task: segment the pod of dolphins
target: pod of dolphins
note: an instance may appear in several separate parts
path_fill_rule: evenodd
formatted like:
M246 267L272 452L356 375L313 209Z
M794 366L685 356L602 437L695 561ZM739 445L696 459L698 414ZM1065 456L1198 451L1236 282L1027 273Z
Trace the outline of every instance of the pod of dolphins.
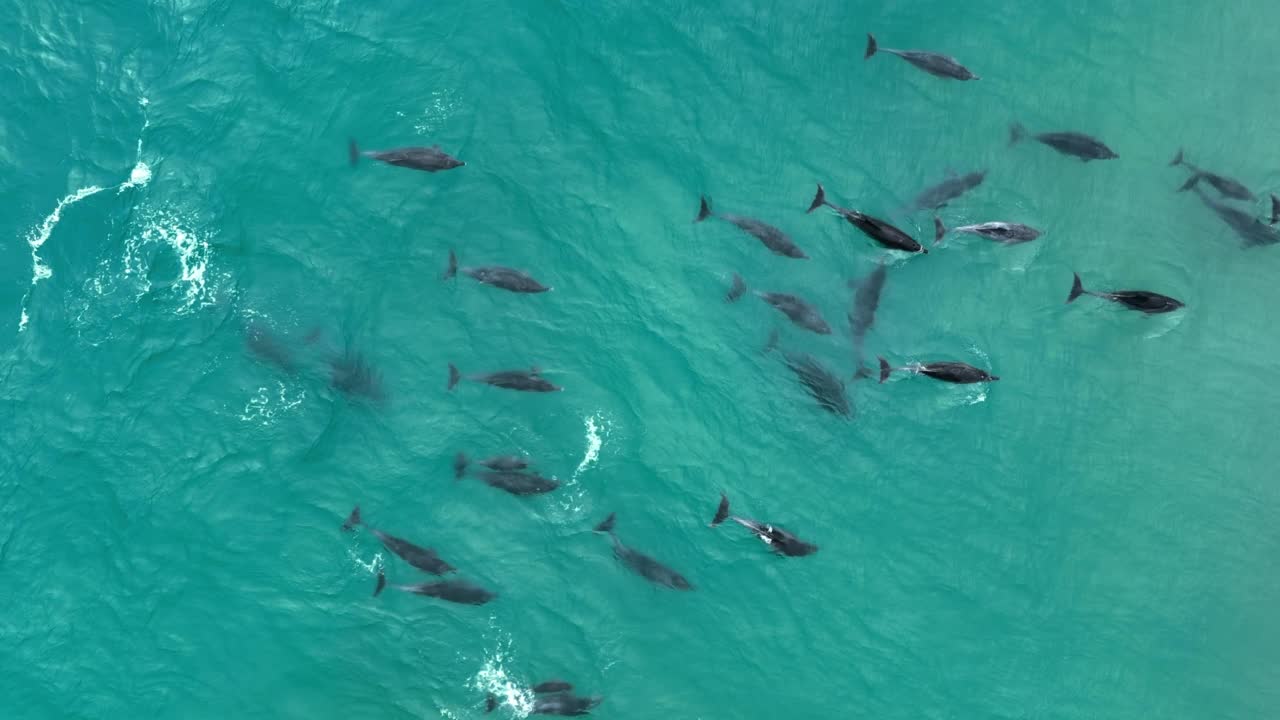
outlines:
M1265 222L1234 203L1256 202L1257 196L1243 182L1189 163L1180 148L1170 164L1190 173L1178 191L1192 192L1250 247L1280 243L1280 196L1270 193L1270 217ZM492 457L475 462L459 451L453 462L455 480L471 476L493 488L519 498L555 492L560 482L537 471L531 458L509 455ZM832 202L820 183L806 213L826 208L884 250L904 256L928 254L929 250L915 237L886 219ZM781 360L821 409L842 419L855 415L842 377L805 352L780 351ZM864 350L866 335L873 325L889 269L883 259L863 281L848 283L853 295L847 316L855 366L853 380L873 377ZM617 515L611 512L593 531L608 536L615 557L623 567L657 587L680 591L694 591L694 585L681 573L661 561L623 542L616 533ZM389 551L412 568L435 577L451 576L459 571L432 548L426 548L367 524L358 505L349 514L341 529L347 533L363 527ZM715 218L758 240L772 255L803 261L810 256L785 232L770 223L744 215L714 211L710 197L702 196L693 223ZM497 599L496 592L454 576L422 583L388 585L385 570L378 568L373 595L378 596L387 588L462 605L482 605ZM774 524L731 514L729 498L722 494L710 524L714 529L727 520L748 530L779 557L803 557L816 553L819 547ZM1100 140L1078 131L1030 132L1016 121L1009 128L1009 145L1032 140L1083 162L1116 159L1120 156ZM358 352L328 352L330 385L347 396L382 401L381 377ZM519 294L541 294L552 290L524 271L500 265L460 266L455 251L449 250L444 280L464 275L484 285ZM348 148L352 167L364 157L395 166L434 173L466 166L437 146L362 151L353 139ZM1146 315L1169 313L1185 307L1181 300L1150 290L1089 290L1075 272L1066 304L1088 295ZM883 383L898 371L956 384L989 383L1001 379L987 370L950 359L911 363L897 367L879 356L879 381ZM535 393L559 392L564 389L544 378L538 368L501 370L465 375L450 362L446 389L451 392L464 380L506 390ZM577 696L568 682L553 679L533 686L532 714L584 716L603 701L601 696ZM888 53L937 78L965 81L980 78L953 57L934 52L883 48L868 34L864 59ZM1005 245L1033 242L1042 235L1039 229L1021 223L998 220L949 228L934 215L935 247L950 233L974 235ZM786 317L796 327L822 336L835 332L815 305L796 294L757 290L752 293ZM937 211L983 184L988 172L981 170L950 177L920 192L904 212ZM289 344L256 323L246 328L246 345L252 354L292 374L301 366ZM749 292L746 281L736 271L724 300L734 304ZM763 349L766 355L778 349L780 333L775 327ZM486 697L486 713L498 708L498 698ZM320 331L313 331L305 340L307 346L319 341Z

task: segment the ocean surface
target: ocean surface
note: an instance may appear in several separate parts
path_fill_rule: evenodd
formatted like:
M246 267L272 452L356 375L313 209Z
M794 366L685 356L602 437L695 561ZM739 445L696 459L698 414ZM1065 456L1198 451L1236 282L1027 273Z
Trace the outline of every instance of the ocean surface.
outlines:
M1259 199L1231 205L1262 218L1280 181L1275 1L887 2L520 0L455 2L5 0L0 45L0 718L24 719L481 718L491 692L501 719L532 710L531 685L557 677L602 700L600 718L1180 719L1280 717L1280 440L1276 439L1280 246L1247 247L1167 163L1180 146L1191 163L1242 181ZM888 273L865 353L896 365L956 359L995 373L999 382L955 386L906 372L854 382L849 286L885 261ZM393 586L432 580L383 548L370 526L431 548L498 598L478 607L373 587L380 568ZM1010 246L955 232L935 247L932 211L909 208L924 187L980 169L986 181L937 212L948 227L1003 219L1042 229L1039 240ZM452 471L456 452L528 455L562 486L548 495L518 498ZM820 181L832 202L888 219L924 242L930 254L889 253L828 210L804 213ZM467 165L434 175L346 156L349 137L368 150L435 143ZM628 571L593 527L615 511L617 539L682 572L694 591L663 589ZM736 513L786 527L821 550L783 559L735 523L708 528L722 491ZM806 333L754 295L723 302L735 271L755 290L796 293L814 304L835 332ZM852 417L824 412L783 362L806 353L844 380ZM524 296L443 274L451 248L463 266L498 264L527 270L554 291ZM718 211L756 217L785 231L810 259L783 258L721 219L692 223L703 193ZM1072 129L1101 139L1121 157L1087 164L1031 140L1009 146L1011 122L1036 133ZM1090 290L1151 289L1187 303L1179 312L1150 317L1090 295L1065 305L1074 270ZM465 375L536 366L562 393L518 393L467 380L447 391L449 362ZM930 76L882 48L920 48L955 56L982 79L964 83ZM368 527L339 530L357 503ZM883 50L863 60L868 31ZM775 328L779 352L760 352Z

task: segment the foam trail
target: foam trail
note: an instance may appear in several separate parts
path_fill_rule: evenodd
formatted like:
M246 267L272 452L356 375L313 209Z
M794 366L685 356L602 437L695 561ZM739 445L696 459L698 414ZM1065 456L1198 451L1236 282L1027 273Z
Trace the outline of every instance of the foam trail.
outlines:
M510 709L516 718L525 718L531 714L535 704L535 698L531 690L521 685L509 676L504 665L505 655L503 645L509 648L511 643L509 637L505 643L499 642L499 648L490 656L486 658L484 664L471 681L471 688L487 695L492 694L497 698L500 704Z
M117 185L106 188L94 185L82 188L60 200L52 213L37 227L28 234L27 241L32 250L33 271L32 288L41 281L52 276L52 269L42 261L38 251L48 240L59 221L65 208L106 189L116 188L120 192L126 189L145 185L151 180L151 171L149 166L141 160L142 146L141 132L137 146L137 160L128 179ZM22 299L19 327L19 332L24 331L29 321L28 308L32 291L30 287ZM145 108L150 102L144 97L139 100L144 109L144 132L149 125L149 121L145 116Z
M597 416L588 416L583 419L586 431L587 448L582 459L572 475L572 480L576 481L580 473L588 468L598 460L600 450L603 444L596 421Z

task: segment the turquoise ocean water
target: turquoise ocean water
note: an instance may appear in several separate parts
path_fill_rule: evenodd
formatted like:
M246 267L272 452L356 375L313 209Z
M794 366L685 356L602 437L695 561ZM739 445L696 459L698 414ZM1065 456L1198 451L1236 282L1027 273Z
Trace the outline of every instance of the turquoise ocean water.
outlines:
M504 701L494 717L522 716L531 684L557 676L606 699L592 714L604 718L1175 719L1280 717L1280 598L1274 309L1280 296L1280 246L1248 248L1192 193L1175 193L1187 171L1166 165L1173 152L1246 183L1261 199L1236 205L1259 217L1280 184L1276 3L1036 2L293 2L5 2L0 52L0 718L480 718L489 691ZM893 256L867 351L896 363L959 359L999 374L998 384L954 386L906 375L853 383L846 281L865 276L888 254L828 211L804 214L818 181L835 202L887 218L932 243L932 214L902 209L925 186L980 168L987 181L939 212L948 226L1007 219L1042 228L1041 239L1015 247L955 234L926 256ZM379 563L393 584L429 580L386 552L368 530L338 530L355 503L371 525L430 547L499 597L479 608L389 591L371 598ZM456 454L528 453L563 485L551 495L520 499L452 473ZM823 413L777 356L758 352L775 326L785 351L809 353L846 380L855 418ZM739 513L780 524L822 547L813 557L779 559L737 525L707 528L722 490ZM697 589L673 593L627 572L592 526L616 510L618 538L682 571ZM733 271L754 287L808 297L836 329L829 337L802 332L755 297L723 303ZM702 192L721 210L758 217L787 231L811 259L782 259L724 222L691 223ZM434 175L345 157L348 136L370 149L438 143L467 166ZM1187 302L1181 313L1149 318L1091 297L1064 306L1074 269L1091 289L1152 288ZM524 267L555 291L527 297L440 275L451 247L464 264ZM1013 120L1033 131L1077 130L1103 139L1121 158L1085 164L1036 143L1006 144ZM470 373L537 365L564 393L524 395L469 382L446 392L448 362ZM967 84L934 78L885 53L862 60L867 31L885 46L953 54L982 78ZM360 358L380 378L381 402L333 389L329 361ZM246 349L245 327L267 328L296 359L292 375Z

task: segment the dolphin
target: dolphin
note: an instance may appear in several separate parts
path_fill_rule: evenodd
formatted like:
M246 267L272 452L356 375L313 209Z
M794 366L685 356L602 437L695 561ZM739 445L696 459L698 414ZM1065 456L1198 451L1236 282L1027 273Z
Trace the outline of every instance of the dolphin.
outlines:
M853 409L848 399L843 382L814 358L807 354L795 354L783 351L783 362L797 377L810 395L823 409L833 414L847 418L853 416ZM778 333L776 329L771 333L764 350L766 354L775 349L778 339Z
M748 529L776 552L789 557L806 556L818 551L818 546L801 540L791 533L779 527L730 514L730 504L726 495L722 493L717 511L710 525L713 529L726 519L730 519Z
M713 215L737 227L744 232L759 240L766 247L775 254L795 259L807 259L807 255L782 231L773 226L753 218L724 213L712 213L710 198L703 196L700 199L700 209L693 223L700 222Z
M529 392L558 392L564 389L542 378L539 369L535 367L528 370L510 370L470 376L465 377L467 379L501 388ZM454 365L450 363L448 389L452 390L464 376L460 372Z
M1233 206L1213 199L1196 187L1196 192L1203 203L1215 212L1243 241L1245 247L1250 247L1262 245L1271 245L1280 242L1280 234L1275 227L1260 221L1252 215Z
M762 292L757 291L755 294L769 304L783 313L797 326L818 334L831 334L832 330L816 307L798 296L784 293ZM739 275L735 273L733 286L725 298L730 302L735 302L746 290L745 283Z
M658 585L678 590L687 591L693 589L692 585L679 573L649 556L626 546L619 540L614 532L616 521L616 513L610 513L607 518L594 528L595 532L608 533L613 543L615 556L633 572Z
M807 212L810 213L822 206L828 206L847 221L883 247L914 253L929 253L926 248L904 231L884 220L853 210L838 206L827 201L823 186L818 183L816 194Z
M435 172L464 166L465 163L449 155L441 150L439 144L428 147L406 147L380 151L360 151L356 140L352 139L349 142L349 159L352 166L356 165L362 156L372 158L388 164L429 172Z
M383 390L381 374L371 367L361 353L348 353L342 356L334 358L329 361L331 373L330 380L331 386L349 396L362 396L376 402L383 402L386 396Z
M444 580L412 585L392 585L391 587L405 592L432 597L459 604L482 605L496 598L496 594L484 588L462 580ZM385 574L379 570L374 596L378 596L387 585Z
M1119 158L1119 156L1101 141L1085 134L1072 131L1060 131L1035 134L1029 136L1063 154L1075 157L1083 161ZM1014 122L1010 128L1010 145L1016 144L1028 136L1027 130L1019 123Z
M970 190L982 184L987 173L986 169L968 173L962 176L954 176L924 190L918 195L913 204L912 209L919 210L929 209L934 210L945 206L952 200L959 197Z
M865 364L863 348L866 334L874 324L877 309L887 273L887 266L882 261L860 284L856 285L852 306L847 314L853 341L855 359L858 369L854 376L855 380L871 375Z
M933 52L913 50L898 50L887 48L880 48L873 35L867 34L868 40L863 60L870 59L878 50L898 56L920 69L937 77L964 81L980 79L976 74L969 70L952 57Z
M433 575L442 575L452 572L457 569L440 558L434 549L421 547L407 541L383 532L375 528L369 527L369 531L375 535L389 551L402 558L413 567ZM360 507L356 505L341 529L348 532L362 524Z
M1019 223L997 222L987 222L985 223L968 225L952 228L956 232L960 232L979 235L988 239L1010 245L1024 243L1034 240L1039 237L1041 233L1038 229ZM935 216L935 244L940 241L948 230L939 218Z
M1175 311L1185 306L1183 302L1162 294L1144 290L1127 290L1104 292L1096 292L1084 290L1079 274L1073 274L1073 285L1066 303L1071 303L1084 294L1096 296L1122 305L1130 309L1139 311L1146 314L1161 314Z
M1185 167L1192 173L1187 181L1179 188L1179 192L1185 191L1195 188L1201 180L1206 181L1224 197L1244 201L1257 201L1254 193L1238 180L1199 168L1184 159L1183 151L1181 147L1168 165Z
M915 364L900 368L894 368L883 358L879 358L880 366L880 382L884 383L895 369L922 374L940 381L957 384L970 384L997 381L1001 378L981 369L961 362L945 361L920 364Z
M298 369L293 357L293 354L277 336L264 326L256 322L250 324L245 331L245 337L246 345L250 352L259 359L275 365L286 372L292 374Z
M553 289L543 285L525 272L507 267L501 266L464 267L459 268L455 252L450 249L448 265L443 277L447 279L455 277L459 271L471 277L481 283L486 284L516 293L542 293Z
M476 473L476 476L490 486L503 490L511 494L521 496L547 493L559 487L559 481L541 476L534 472L523 472L518 469L491 469ZM468 460L464 454L459 453L454 461L455 479L459 479L465 475ZM506 466L507 458L498 458L502 465Z
M601 696L582 697L572 694L572 685L562 681L548 681L535 686L532 690L536 694L530 714L538 714L568 716L577 716L586 715L604 700ZM490 713L499 706L498 698L490 693L486 699L486 713Z

